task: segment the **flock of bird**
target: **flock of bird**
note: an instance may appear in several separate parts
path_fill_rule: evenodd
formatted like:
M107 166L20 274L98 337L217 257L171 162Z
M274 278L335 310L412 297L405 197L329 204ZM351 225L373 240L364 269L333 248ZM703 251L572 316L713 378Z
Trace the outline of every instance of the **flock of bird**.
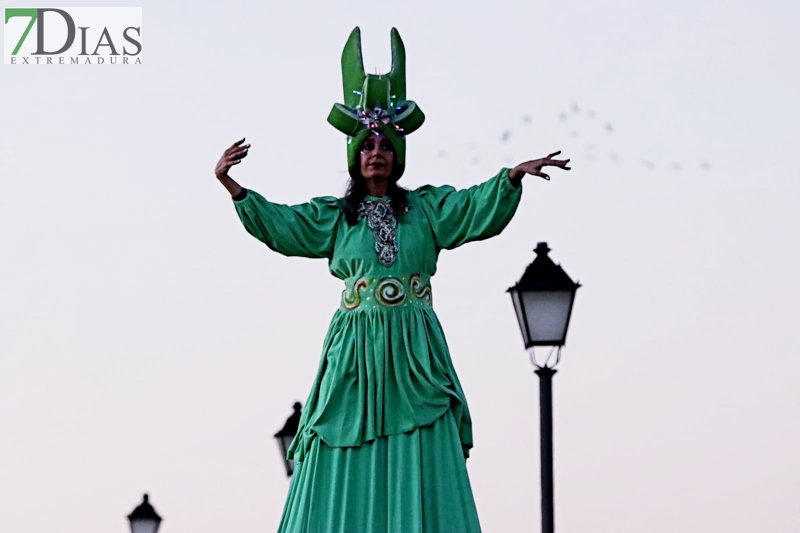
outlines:
M570 126L578 115L582 115L587 119L601 123L600 133L610 139L614 135L615 127L611 122L599 120L595 111L591 110L582 111L578 104L573 103L567 111L561 111L557 116L559 123L569 131L568 135L572 139L577 141L581 135L579 130ZM672 172L679 172L693 168L698 168L704 171L709 171L712 165L706 160L701 160L692 165L674 161L667 163L657 163L648 159L639 159L637 164L650 171L660 168L665 168ZM584 143L584 153L581 159L587 161L599 160L604 158L615 164L623 164L623 157L616 152L610 151L600 154L592 143ZM511 129L506 129L500 134L499 139L501 143L508 143L515 134ZM521 120L523 127L528 126L534 121L531 115L522 115ZM468 151L473 151L478 147L476 143L468 143L466 147ZM439 158L446 158L448 154L444 149L438 152ZM476 165L481 162L477 156L470 159L471 164ZM505 156L506 162L513 163L514 159L510 156Z

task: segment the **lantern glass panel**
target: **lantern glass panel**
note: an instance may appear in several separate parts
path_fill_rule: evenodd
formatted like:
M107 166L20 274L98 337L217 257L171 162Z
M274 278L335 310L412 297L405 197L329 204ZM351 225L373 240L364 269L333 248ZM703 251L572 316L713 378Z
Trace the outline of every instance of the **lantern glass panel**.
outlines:
M517 290L510 290L515 311L517 315L519 325L523 336L524 343L526 346L530 343L530 338L522 304L520 300L520 292Z
M285 458L288 452L288 450L293 440L294 436L292 435L283 435L278 438L281 450L280 450L283 457Z
M529 342L540 344L552 343L556 345L563 344L568 323L571 306L575 291L569 290L563 291L539 291L523 292L522 296L528 325L527 330L530 337Z
M153 519L135 519L131 520L131 533L157 533L159 527L160 521Z
M292 435L282 435L278 437L278 441L281 455L281 457L286 464L287 474L291 474L294 469L294 461L290 459L287 459L288 450L293 440L294 436Z

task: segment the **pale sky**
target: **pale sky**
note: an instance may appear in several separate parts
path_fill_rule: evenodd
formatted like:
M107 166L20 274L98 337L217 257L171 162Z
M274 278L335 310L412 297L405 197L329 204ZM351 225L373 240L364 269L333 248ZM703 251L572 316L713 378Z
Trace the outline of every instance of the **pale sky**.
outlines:
M146 491L164 520L162 533L256 533L276 531L289 484L273 436L311 387L329 320L337 307L343 283L328 274L326 261L280 257L247 234L212 171L224 148L245 135L252 154L231 174L244 185L282 204L344 193L346 160L344 138L325 121L332 104L342 101L340 52L353 26L362 27L365 64L372 73L390 68L389 29L397 26L407 46L408 95L427 115L426 123L408 139L408 167L400 184L471 186L507 166L560 149L574 161L571 173L553 171L551 182L528 176L517 216L499 237L443 253L433 283L434 301L472 412L476 444L467 463L484 532L535 531L540 529L538 386L522 342L507 288L520 278L539 240L549 243L552 258L581 283L559 372L554 379L555 511L560 533L797 533L800 529L800 387L798 186L800 3L787 1L568 1L556 2L331 2L142 3L144 64L135 68L0 66L0 269L0 531L11 533L125 533L127 516Z

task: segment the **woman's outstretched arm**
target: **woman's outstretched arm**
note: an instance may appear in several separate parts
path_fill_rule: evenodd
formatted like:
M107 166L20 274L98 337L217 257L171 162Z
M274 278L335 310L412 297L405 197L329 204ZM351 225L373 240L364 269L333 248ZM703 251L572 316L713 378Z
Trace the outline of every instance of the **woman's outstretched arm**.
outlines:
M229 169L240 162L247 156L251 144L244 144L244 137L225 150L215 169L215 173L218 179L230 194L239 217L248 232L270 248L284 255L321 258L328 258L332 256L340 210L338 198L330 197L314 198L308 202L291 206L270 202L256 192L242 187L228 175Z
M436 247L440 249L452 249L468 242L486 239L499 234L506 226L514 215L521 199L521 180L527 173L549 179L548 175L542 172L543 167L554 166L567 170L569 160L552 159L561 152L555 152L546 157L521 163L512 169L504 169L493 178L481 184L466 189L458 190L449 186L437 187L425 186L418 189L423 208L429 219L434 236Z
M572 170L567 165L570 160L557 160L553 158L562 152L558 151L547 156L547 157L529 161L519 164L510 171L509 178L513 185L517 188L525 174L529 174L539 176L549 181L550 176L542 172L542 168L546 166L555 166L567 170Z
M243 138L226 149L216 166L215 170L215 174L217 178L231 195L235 197L242 193L243 189L239 184L228 175L228 171L232 166L240 163L247 155L250 145L242 145L246 138Z

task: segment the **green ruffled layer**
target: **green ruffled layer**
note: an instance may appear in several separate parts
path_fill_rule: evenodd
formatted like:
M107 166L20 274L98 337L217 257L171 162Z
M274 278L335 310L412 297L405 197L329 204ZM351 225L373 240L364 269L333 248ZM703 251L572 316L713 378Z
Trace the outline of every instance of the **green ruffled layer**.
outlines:
M460 443L455 415L449 411L429 425L401 435L381 438L356 448L331 448L318 438L313 440L303 462L296 464L279 533L480 533L480 527Z
M467 457L472 444L472 425L465 397L453 366L441 325L430 307L378 308L351 311L341 310L336 312L324 343L321 364L306 404L298 433L289 451L289 456L301 462L318 435L329 447L356 447L382 436L398 435L432 423L448 410L456 421L463 457Z

